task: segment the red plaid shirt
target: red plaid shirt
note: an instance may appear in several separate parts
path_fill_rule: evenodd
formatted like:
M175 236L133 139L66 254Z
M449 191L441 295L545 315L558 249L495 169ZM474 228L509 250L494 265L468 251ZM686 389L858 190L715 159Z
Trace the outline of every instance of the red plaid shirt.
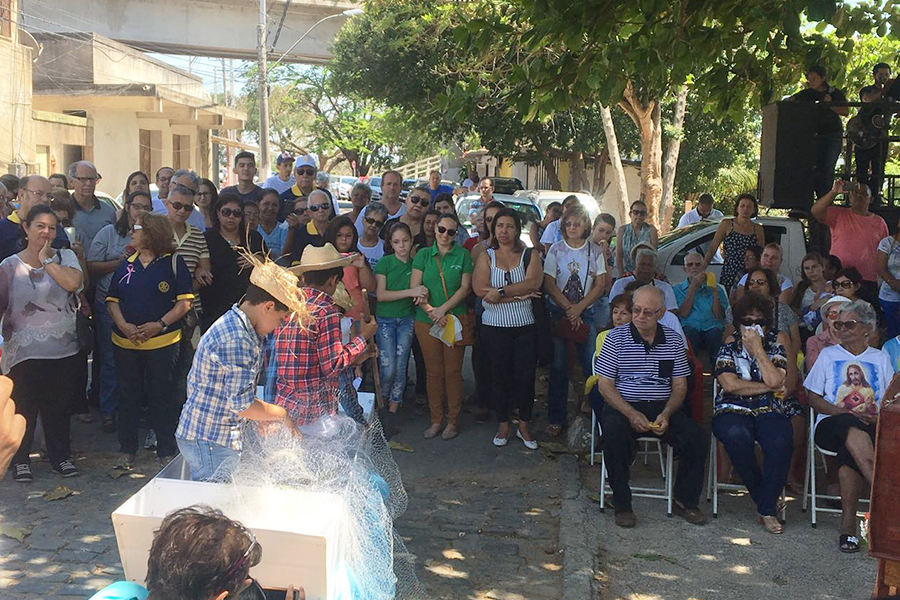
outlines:
M325 415L337 414L339 403L337 392L340 372L348 367L366 349L366 342L358 335L346 345L341 342L340 310L329 294L310 288L301 288L301 293L305 295L313 320L305 328L292 321L277 330L275 336L275 356L277 367L275 404L284 407L298 426L310 423Z

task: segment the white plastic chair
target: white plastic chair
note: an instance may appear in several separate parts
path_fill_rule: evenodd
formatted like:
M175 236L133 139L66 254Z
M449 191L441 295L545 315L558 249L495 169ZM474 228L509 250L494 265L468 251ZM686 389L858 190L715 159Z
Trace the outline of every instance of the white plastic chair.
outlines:
M719 483L717 469L717 452L718 440L711 431L710 440L710 449L708 462L709 468L707 486L707 501L712 500L712 514L713 518L718 518L718 494L719 490L732 491L743 491L747 489L744 485L737 484ZM779 519L782 523L786 522L786 495L785 490L782 490L781 499L781 512ZM713 385L713 403L718 393L718 383L714 378Z
M823 507L818 505L817 500L822 499L829 501L841 501L841 497L836 495L819 494L816 489L815 452L822 454L823 470L827 473L827 463L824 457L836 457L837 453L826 450L816 445L814 437L815 433L816 415L814 410L810 405L809 410L809 430L807 460L804 487L804 495L801 509L806 512L808 504L811 508L811 524L812 528L817 528L817 512L841 514L843 510L839 508ZM859 502L869 504L869 498L860 498ZM858 516L863 517L866 511L857 511Z
M673 513L673 472L674 454L671 446L667 446L667 452L665 466L662 472L664 487L660 488L644 487L631 487L632 496L667 500L667 516L671 517ZM605 455L601 453L600 511L605 513L606 481L607 472L605 461ZM637 439L637 443L656 444L660 456L662 456L662 442L657 436L642 436Z
M602 435L602 429L593 410L591 412L592 421L591 424L590 449L590 456L589 460L591 467L595 464L596 446L597 438ZM650 442L643 442L643 448L638 450L638 456L642 456L644 466L648 465L650 455L654 453L650 448ZM656 453L658 457L661 473L664 479L666 476L665 463L661 446L660 444L656 444ZM653 441L659 441L655 438Z

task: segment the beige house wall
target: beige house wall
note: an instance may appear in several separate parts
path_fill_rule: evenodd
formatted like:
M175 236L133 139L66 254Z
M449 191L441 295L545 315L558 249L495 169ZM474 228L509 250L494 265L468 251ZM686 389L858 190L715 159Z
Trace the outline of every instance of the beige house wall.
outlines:
M18 44L12 39L0 36L0 72L4 72L3 85L0 89L0 173L13 172L24 175L25 164L34 164L36 160L33 126L31 117L32 107L32 50L27 46ZM17 170L16 164L24 165Z

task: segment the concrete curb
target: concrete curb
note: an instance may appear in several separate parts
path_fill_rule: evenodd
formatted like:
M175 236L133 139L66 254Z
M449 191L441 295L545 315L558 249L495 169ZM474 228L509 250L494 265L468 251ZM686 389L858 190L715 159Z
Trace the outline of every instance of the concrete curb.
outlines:
M596 548L592 548L589 541L592 537L586 527L588 510L590 505L586 498L586 491L582 487L580 482L578 458L569 454L559 456L561 509L559 538L560 548L564 550L563 565L563 589L562 600L591 600L599 597L593 587L596 564Z

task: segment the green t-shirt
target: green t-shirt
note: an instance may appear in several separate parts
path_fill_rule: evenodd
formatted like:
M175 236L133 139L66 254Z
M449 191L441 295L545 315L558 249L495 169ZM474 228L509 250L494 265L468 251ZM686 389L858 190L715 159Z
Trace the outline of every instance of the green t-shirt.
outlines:
M435 307L444 304L447 300L442 283L440 272L435 257L440 257L437 244L430 247L420 249L414 259L412 268L421 271L423 275L422 282L429 292L429 303ZM460 288L463 273L473 273L474 267L471 255L463 248L455 244L440 260L448 293L451 297ZM464 301L456 305L450 312L457 316L464 316L468 310ZM428 323L432 322L424 310L417 308L415 317L417 321Z
M380 259L375 268L374 273L386 277L386 290L391 291L409 290L413 263L413 259L409 259L404 263L393 254L389 254ZM399 300L389 301L378 301L376 305L376 317L383 317L400 318L412 316L414 311L414 303L412 298L404 298Z

